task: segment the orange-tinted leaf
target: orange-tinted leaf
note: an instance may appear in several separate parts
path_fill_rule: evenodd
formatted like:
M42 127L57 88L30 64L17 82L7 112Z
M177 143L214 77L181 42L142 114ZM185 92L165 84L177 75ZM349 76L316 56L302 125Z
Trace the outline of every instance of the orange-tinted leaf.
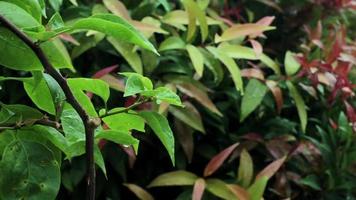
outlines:
M198 178L196 175L190 172L179 170L180 171L176 171L165 173L155 178L148 186L149 187L171 186L176 186L193 185Z
M219 179L207 179L206 182L206 189L213 194L218 197L225 200L238 200L232 191L231 192L227 184L223 181Z
M107 9L111 11L112 13L121 17L127 20L131 20L131 18L127 9L123 3L121 1L117 0L103 0L103 2Z
M201 178L200 178L196 180L194 186L192 196L192 200L201 200L205 189L205 184L206 186L205 180Z
M268 179L272 177L275 174L285 161L287 157L285 156L281 158L277 160L276 160L263 169L256 177L256 181L257 180L263 177L267 177Z
M204 177L209 176L215 172L217 170L218 170L223 163L227 158L235 149L239 144L240 143L235 143L222 151L218 154L212 158L205 168L204 173Z
M230 184L226 186L228 186L228 187L234 194L239 200L250 200L250 196L248 192L243 188L237 185L233 184Z
M139 186L134 184L132 184L124 183L123 185L125 186L139 198L137 199L144 200L154 200L153 196L150 194L145 190Z
M256 55L256 58L258 58L262 55L263 49L262 45L257 41L252 39L251 38L250 42Z
M272 23L275 18L274 16L267 16L260 19L260 20L255 23L258 24L268 26ZM251 33L250 38L253 38L260 37L264 34L261 32L260 33L252 34Z
M278 87L277 82L271 80L267 80L269 81L266 81L266 84L272 93L274 97L276 104L277 112L280 113L283 105L283 96L282 91L280 87Z
M238 24L231 27L224 31L222 35L220 36L216 36L215 41L217 43L225 41L227 41L254 34L257 34L265 31L272 30L275 28L273 27L263 25L250 23L245 23L247 24Z
M264 81L265 79L263 72L259 69L252 68L248 68L246 69L242 69L241 72L242 77L254 78Z
M69 34L63 33L59 35L59 38L63 40L71 43L77 46L81 45L80 44L74 37Z
M206 92L200 89L192 84L188 83L183 83L185 84L181 84L177 85L177 88L183 93L195 99L201 104L207 108L211 111L219 115L220 116L222 116L221 112L218 110L214 104L210 99Z

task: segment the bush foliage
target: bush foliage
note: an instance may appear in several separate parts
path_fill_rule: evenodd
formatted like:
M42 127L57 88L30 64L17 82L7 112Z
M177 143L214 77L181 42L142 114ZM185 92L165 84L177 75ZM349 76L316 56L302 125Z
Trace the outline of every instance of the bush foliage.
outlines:
M243 0L239 1L217 0L183 0L179 1L157 0L104 0L100 1L80 0L0 0L0 199L86 199L92 199L94 185L96 199L175 199L179 200L222 199L258 200L263 199L356 199L356 103L355 98L356 66L356 3L352 0Z

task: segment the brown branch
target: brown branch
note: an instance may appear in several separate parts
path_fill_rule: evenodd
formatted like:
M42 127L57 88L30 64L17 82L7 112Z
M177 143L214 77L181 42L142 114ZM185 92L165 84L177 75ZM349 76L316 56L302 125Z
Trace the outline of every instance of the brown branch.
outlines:
M4 17L0 15L0 21L2 26L8 29L14 33L18 37L27 45L31 48L38 58L43 66L46 72L54 78L58 83L64 92L66 97L67 102L74 108L79 115L83 122L85 127L86 143L87 174L87 200L95 200L95 174L94 149L94 130L97 126L98 123L90 118L84 109L79 103L74 96L68 85L66 80L52 65L38 44L34 42L19 29Z

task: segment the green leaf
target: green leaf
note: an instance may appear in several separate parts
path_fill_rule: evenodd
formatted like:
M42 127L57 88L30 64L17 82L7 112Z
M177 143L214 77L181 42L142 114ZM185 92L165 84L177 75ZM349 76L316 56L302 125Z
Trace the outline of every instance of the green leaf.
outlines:
M51 93L46 83L45 79L42 78L42 74L41 73L41 77L36 79L37 78L34 78L25 82L23 82L25 91L35 105L39 108L53 115L55 115L56 112L54 104L52 98Z
M55 199L60 187L60 167L53 154L47 147L39 143L27 141L16 140L8 145L5 150L3 156L0 166L0 173L7 176L0 176L0 198L4 200L17 199Z
M15 136L13 130L4 130L6 131L2 131L0 135L0 162L1 164L2 156L4 151L8 144L9 145L15 138Z
M210 52L203 48L199 48L200 51L204 58L204 63L211 72L213 73L214 77L214 82L217 86L222 81L224 76L224 72L220 62L216 59L214 57Z
M160 51L164 51L178 49L184 49L186 45L185 42L179 37L173 36L164 40L160 45L158 50Z
M245 90L246 92L242 99L241 108L240 118L240 122L244 121L257 107L262 101L267 91L267 87L262 83L259 81L255 79L250 79L250 80Z
M67 50L63 43L62 43L60 39L56 38L46 42L40 44L41 49L45 52L45 53L50 62L54 67L59 69L64 68L74 69L74 68L72 64L71 59Z
M250 195L251 200L261 200L263 196L268 180L268 178L266 177L261 177L261 178L257 180L248 188L248 192Z
M285 58L284 63L286 72L288 76L290 76L296 73L299 69L301 65L300 64L295 58L296 55L293 53L289 51L287 51L285 55Z
M209 179L207 180L206 181L206 189L210 192L216 196L226 200L238 200L229 188L226 183L218 179Z
M43 114L37 110L31 107L25 105L17 104L8 105L1 103L0 104L1 109L0 112L0 125L15 125L19 122L26 123L26 122L30 122L30 123L43 118Z
M206 48L225 65L230 73L235 84L235 86L236 90L241 92L242 95L244 92L243 87L243 83L241 75L241 72L235 61L230 57L223 51L214 47L210 47L212 46Z
M168 13L171 9L171 8L167 0L158 0L159 4L161 4Z
M16 70L22 70L26 71L41 70L43 69L42 65L32 50L15 35L7 29L0 27L0 49L2 49L2 53L0 55L0 65ZM41 44L41 47L47 56L52 65L57 68L73 68L72 64L67 51L59 39L55 39Z
M225 30L221 36L217 36L215 39L215 41L216 43L226 41L237 39L242 37L246 37L246 36L255 34L262 33L262 32L275 29L275 27L258 24L248 23L244 24L236 24Z
M299 93L295 86L294 86L292 82L288 81L286 82L287 86L290 92L290 94L294 100L297 108L299 119L300 117L301 125L303 133L305 133L307 124L307 115L306 106L302 97Z
M166 118L158 113L154 112L144 111L139 113L139 115L143 117L148 125L150 126L153 131L157 136L163 144L168 152L169 155L173 164L174 166L175 164L175 153L174 155L175 150L174 145L175 147L174 141L174 137L172 131Z
M150 91L153 89L153 85L150 79L139 74L134 73L130 73L126 72L127 73L119 73L127 77L125 88L124 97L131 96L144 91Z
M123 57L129 64L136 73L143 74L143 68L141 59L137 52L134 49L134 45L127 43L124 41L118 40L112 37L108 37L107 39L113 46Z
M182 1L186 10L188 14L189 22L188 27L187 40L190 41L192 40L195 34L196 30L196 23L197 19L199 21L201 33L202 41L205 41L208 35L208 29L207 20L205 14L198 5L197 3L192 0L184 0Z
M146 190L139 186L134 184L130 184L124 183L123 185L126 187L132 192L141 200L154 200L154 199L151 194L146 191Z
M256 54L252 48L242 46L238 45L232 45L225 43L223 43L217 48L224 52L230 57L236 59L242 59L255 60L259 60L263 63L270 68L278 75L280 74L280 69L279 67L273 60L263 53L259 56L261 57L257 57Z
M123 19L117 16L110 14L97 14L90 17L76 21L74 25L73 24L73 29L78 29L93 30L101 32L113 37L118 40L127 42L135 44L143 48L154 52L158 54L156 50L152 44L139 32L129 23Z
M61 117L61 122L63 130L65 134L66 140L67 140L69 145L73 145L72 144L85 139L85 130L84 125L80 117L74 109L70 107L68 107L63 110Z
M91 92L99 96L103 101L105 104L108 100L110 95L110 92L109 85L105 82L99 79L83 78L68 78L67 80L69 87L73 90L79 90L89 92Z
M0 14L11 22L18 27L22 29L25 28L29 28L33 29L44 30L44 28L40 23L39 21L38 21L26 11L17 5L15 4L2 1L0 1Z
M45 80L50 91L55 108L56 112L56 118L58 119L60 116L62 112L63 108L66 98L64 93L62 89L55 79L51 76L47 74L43 74Z
M131 135L129 132L120 131L116 130L104 130L97 133L98 134L94 137L97 139L104 139L117 143L117 144L130 145L138 144L139 141L132 136Z
M95 144L94 149L94 160L96 164L97 164L104 174L107 179L107 174L104 160L103 156L97 144L96 146Z
M105 117L102 119L107 126L111 129L126 132L133 130L144 132L144 119L136 114L134 113L118 113L120 114L116 114ZM112 110L109 113L113 112L118 111L121 109L117 108Z
M192 62L193 66L195 69L195 70L199 76L200 77L204 76L203 75L204 65L204 58L199 49L192 45L187 44L186 49L188 52L190 58Z
M51 6L55 11L59 11L60 8L63 2L63 0L48 0L50 5L51 5Z
M183 108L175 107L171 107L169 108L169 112L171 113L177 118L194 129L199 131L203 133L205 133L205 131L200 114L199 113L195 107L191 104L185 103L185 107Z
M21 130L29 130L42 137L48 139L52 144L63 152L65 153L65 151L68 146L68 144L66 138L63 136L64 135L54 128L47 126L38 125L34 125L26 129L26 128Z
M11 3L16 5L24 10L28 13L40 23L41 23L42 15L42 9L37 0L2 0L2 1Z
M199 178L194 174L186 171L181 170L179 171L175 171L162 174L154 179L147 187L152 187L171 186L185 186L194 185L195 181Z
M47 27L51 30L55 30L61 28L63 28L65 25L61 16L57 11L55 14L53 14L49 21L48 20Z
M178 106L182 106L181 100L180 100L179 96L170 89L166 87L159 87L155 89L150 91L145 91L141 93L142 96L149 97L154 97L156 101L157 104L161 104L163 102Z
M249 153L244 149L243 149L240 155L240 162L238 170L238 180L241 184L245 188L250 185L251 182L253 177L253 162L251 157Z

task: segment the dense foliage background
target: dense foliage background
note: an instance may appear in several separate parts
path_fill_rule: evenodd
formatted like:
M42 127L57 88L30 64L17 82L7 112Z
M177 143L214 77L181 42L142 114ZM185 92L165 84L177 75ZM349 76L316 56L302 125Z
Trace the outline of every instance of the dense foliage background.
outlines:
M58 62L65 77L75 78L82 77L100 79L109 84L111 94L106 108L127 107L138 101L139 96L123 97L125 78L117 72L135 72L150 78L155 87L166 86L179 95L185 107L173 106L163 103L148 102L135 107L135 111L154 110L166 116L173 131L175 142L175 167L161 142L148 127L145 134L131 127L132 135L141 141L136 155L133 147L102 140L98 143L105 162L107 175L97 169L97 199L193 199L199 199L200 192L206 189L201 199L260 199L262 195L264 199L356 199L356 103L355 99L356 77L356 17L355 12L356 2L351 0L241 0L237 1L219 0L189 0L177 1L155 0L105 0L101 1L79 0L49 0L41 11L47 15L41 17L48 30L56 30L56 24L63 22L67 25L75 24L78 19L101 13L112 13L128 21L150 41L158 51L160 55L96 31L73 32L54 35L61 46L61 56ZM61 184L57 199L85 199L85 155L62 160L61 170ZM22 104L35 107L28 87L13 79L9 80L3 77L35 77L35 73L11 69L0 54L1 85L0 96L1 104ZM130 124L130 120L116 120L110 124L103 124L105 129ZM12 42L8 39L4 40L2 27L0 33L0 53ZM89 94L96 110L103 106L100 97ZM0 135L0 153L6 142ZM0 131L7 130L0 121ZM10 0L0 0L0 2L14 2ZM32 30L25 30L28 35ZM43 112L48 110L39 107Z

